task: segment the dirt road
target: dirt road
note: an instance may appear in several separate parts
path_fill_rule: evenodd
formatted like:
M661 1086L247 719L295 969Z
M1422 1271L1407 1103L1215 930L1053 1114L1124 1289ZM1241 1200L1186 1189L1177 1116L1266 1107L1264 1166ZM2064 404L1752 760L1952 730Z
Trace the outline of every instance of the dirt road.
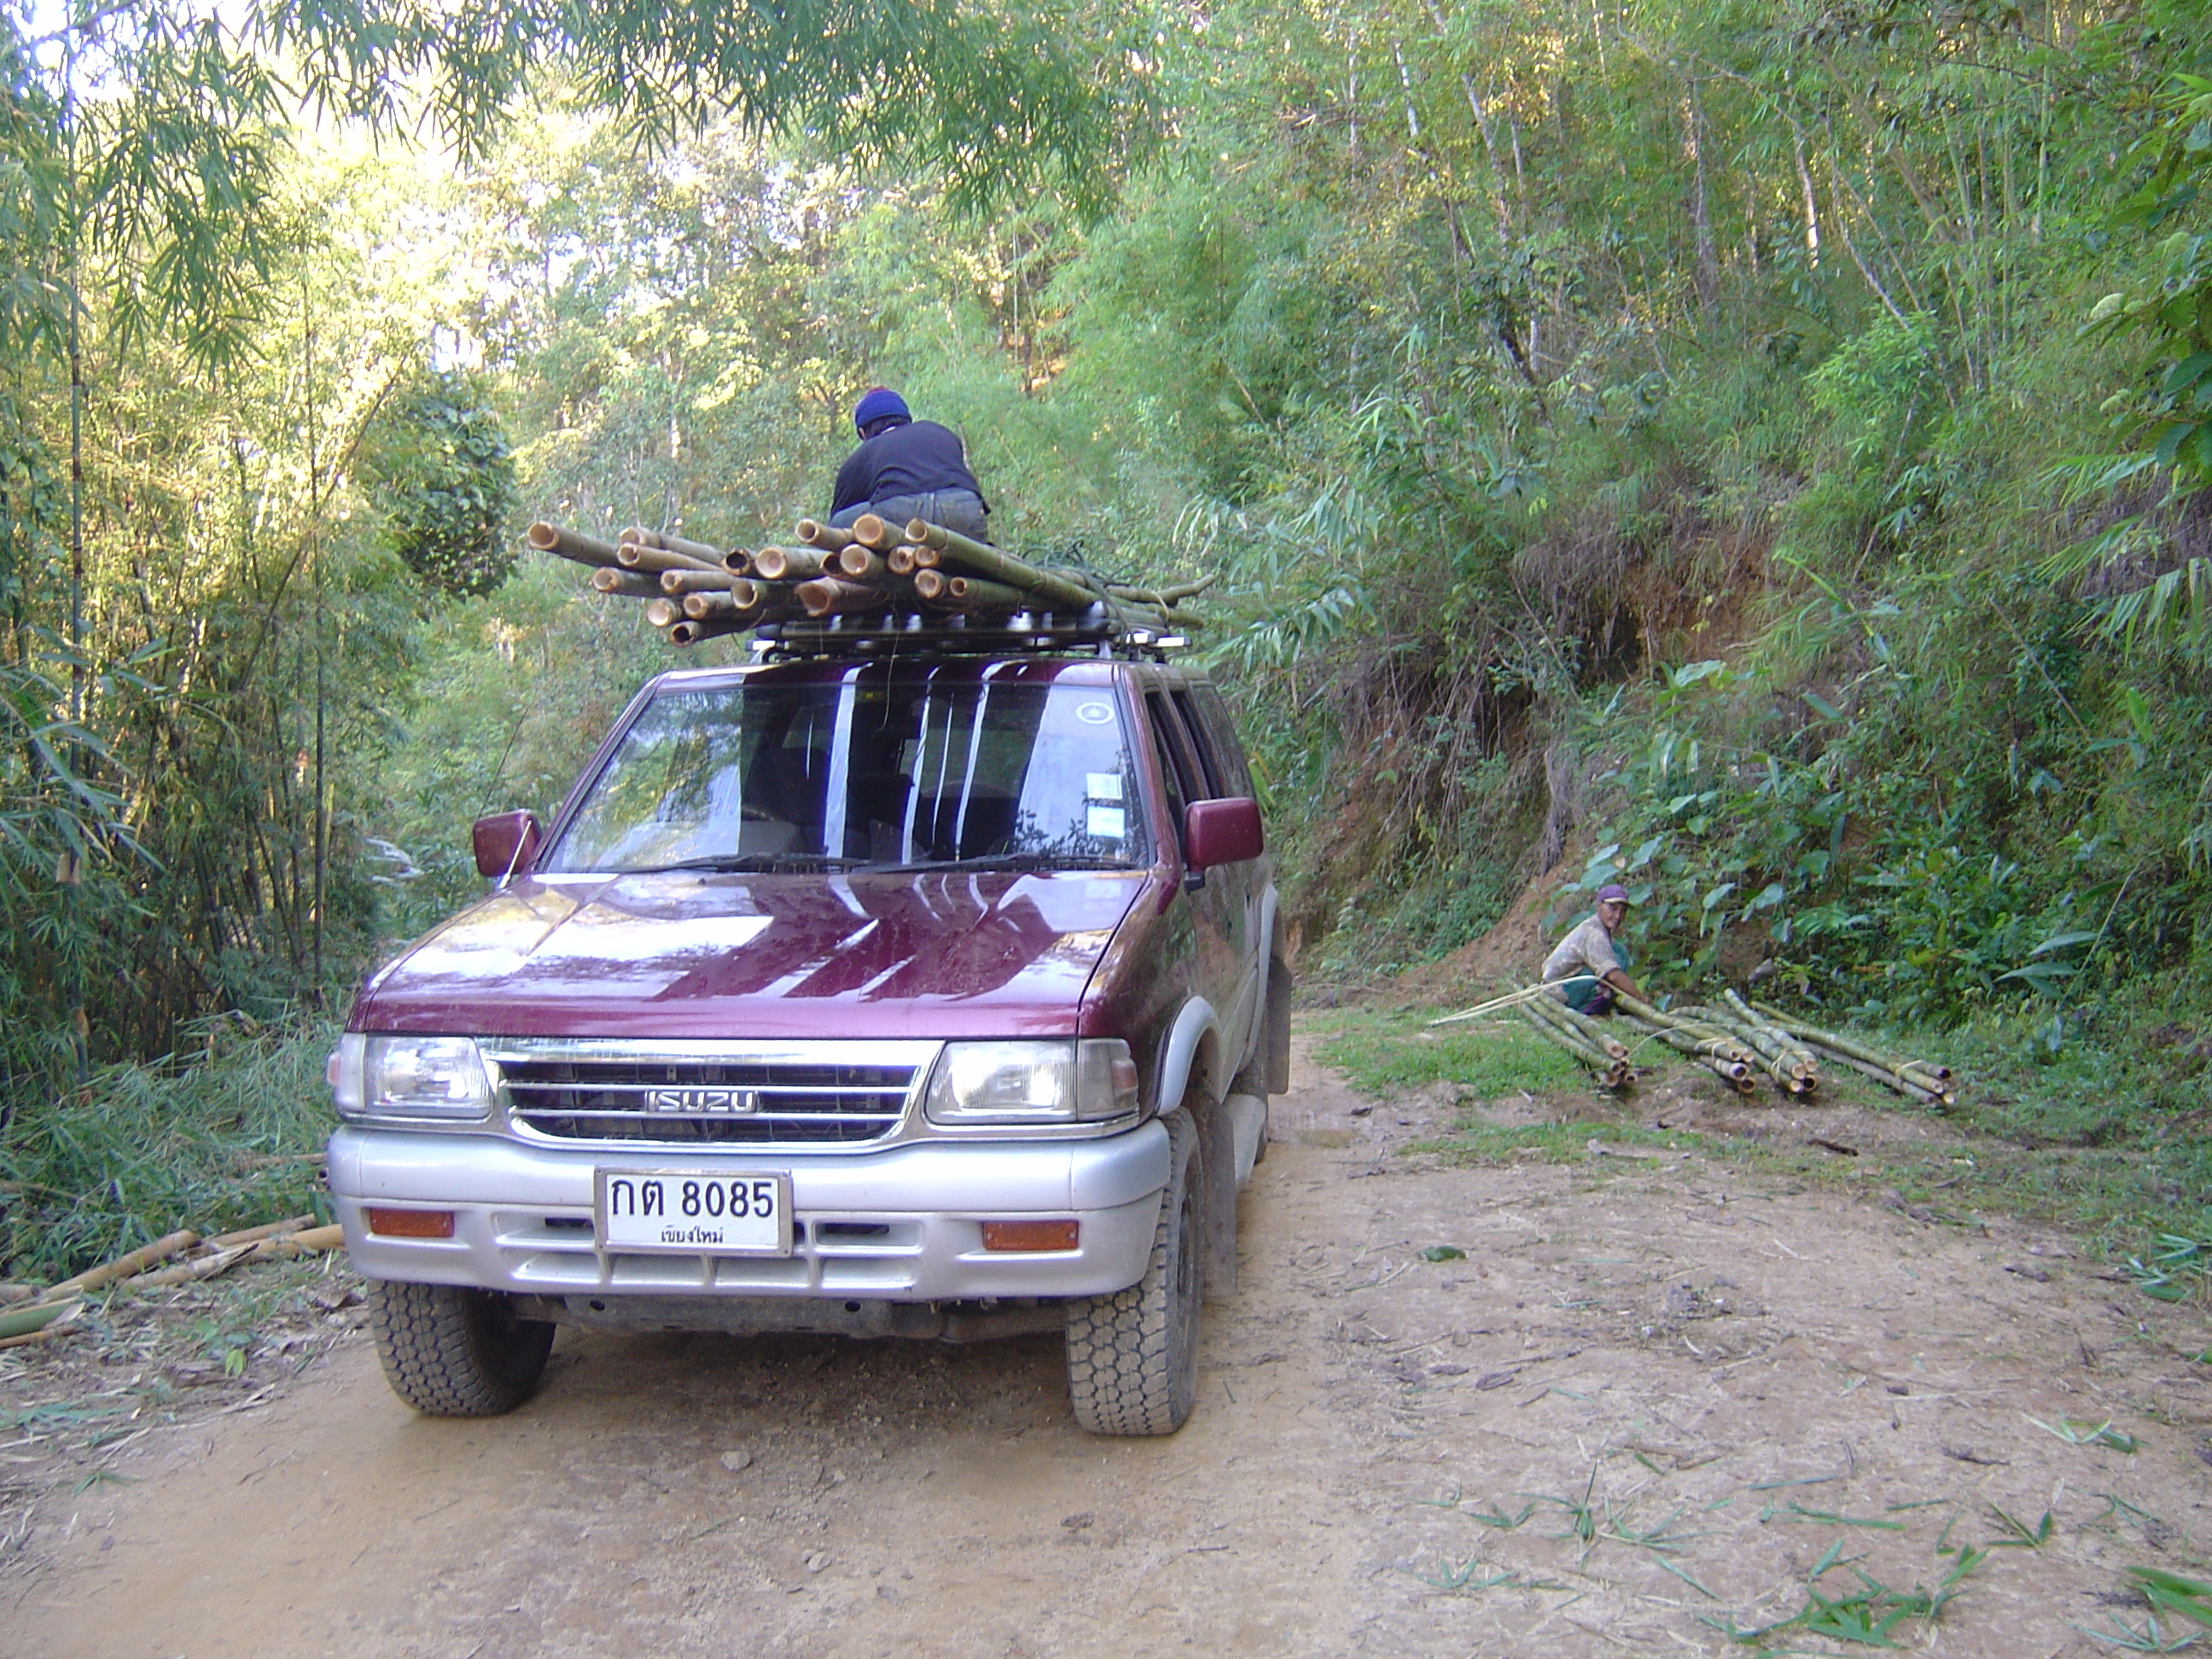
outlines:
M1370 1108L1305 1065L1245 1201L1243 1291L1209 1310L1201 1406L1188 1428L1165 1442L1100 1442L1071 1426L1054 1339L971 1348L562 1334L544 1394L511 1419L459 1424L416 1419L386 1392L365 1338L350 1338L268 1404L138 1438L96 1485L49 1491L17 1571L0 1584L0 1654L57 1659L219 1659L219 1656L899 1656L1662 1654L1746 1652L1726 1635L1799 1615L1811 1581L1835 1607L1767 1641L1823 1652L1854 1616L1905 1645L1960 1656L2107 1652L2078 1631L2144 1624L2124 1578L2134 1564L2201 1574L2207 1551L2207 1368L2176 1352L2212 1334L2106 1279L2053 1232L1915 1218L1849 1191L1802 1190L1691 1156L1461 1169L1395 1150L1450 1115L1432 1100ZM1904 1601L1969 1567L1932 1626Z

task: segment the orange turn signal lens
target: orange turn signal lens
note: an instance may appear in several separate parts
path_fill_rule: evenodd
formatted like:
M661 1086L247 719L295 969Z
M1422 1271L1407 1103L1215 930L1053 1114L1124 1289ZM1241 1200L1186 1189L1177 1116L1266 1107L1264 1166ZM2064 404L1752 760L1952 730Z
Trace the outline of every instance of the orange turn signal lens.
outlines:
M365 1212L368 1231L374 1235L395 1237L432 1239L450 1239L455 1235L455 1214L449 1211L369 1207Z
M1079 1223L1073 1219L1058 1220L1012 1220L983 1221L981 1225L985 1250L1008 1252L1039 1252L1071 1251L1079 1249Z

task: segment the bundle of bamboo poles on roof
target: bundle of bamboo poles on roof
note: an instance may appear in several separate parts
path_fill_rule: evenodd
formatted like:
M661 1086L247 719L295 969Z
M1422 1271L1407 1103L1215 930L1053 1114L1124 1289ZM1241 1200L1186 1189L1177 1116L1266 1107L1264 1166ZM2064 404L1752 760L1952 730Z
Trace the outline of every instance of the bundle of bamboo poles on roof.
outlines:
M1595 1086L1613 1091L1626 1089L1635 1076L1626 1045L1608 1035L1598 1024L1549 994L1543 994L1521 1000L1516 1005L1534 1028L1595 1074Z
M1211 586L1216 576L1157 589L1101 581L1089 574L1044 567L920 519L895 528L874 514L864 514L848 529L801 519L797 526L799 546L726 550L641 526L625 530L614 544L540 521L526 536L531 546L592 568L591 585L597 592L647 599L647 620L679 646L770 623L874 612L894 616L1007 617L1018 611L1085 613L1101 604L1130 621L1164 627L1194 628L1204 623L1181 605Z

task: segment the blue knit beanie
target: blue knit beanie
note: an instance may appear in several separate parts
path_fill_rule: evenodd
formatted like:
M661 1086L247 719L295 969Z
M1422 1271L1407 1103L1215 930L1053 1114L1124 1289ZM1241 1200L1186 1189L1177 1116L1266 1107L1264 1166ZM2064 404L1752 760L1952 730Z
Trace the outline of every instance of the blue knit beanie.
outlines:
M856 431L865 433L869 425L890 416L910 421L910 412L901 395L887 388L878 386L868 391L859 401L854 409L853 417Z

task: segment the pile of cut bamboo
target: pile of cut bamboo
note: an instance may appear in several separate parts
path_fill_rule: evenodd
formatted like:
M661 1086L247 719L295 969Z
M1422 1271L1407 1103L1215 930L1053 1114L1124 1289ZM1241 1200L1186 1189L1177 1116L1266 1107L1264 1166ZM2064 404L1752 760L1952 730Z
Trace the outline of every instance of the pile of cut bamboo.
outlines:
M1160 589L1099 582L1086 574L1044 568L921 519L896 528L868 514L845 529L807 519L798 521L798 546L725 550L659 531L634 526L612 543L540 521L526 533L529 545L592 568L591 586L599 592L645 599L647 621L678 647L773 623L820 620L844 615L1006 617L1022 611L1084 613L1100 603L1150 625L1188 629L1203 623L1180 605L1212 585L1215 576Z
M1956 1103L1952 1073L1939 1063L1897 1058L1866 1043L1808 1024L1767 1004L1747 1001L1732 990L1723 991L1721 1007L1686 1005L1663 1011L1616 990L1612 994L1624 1027L1674 1048L1747 1095L1758 1093L1763 1076L1795 1097L1810 1095L1818 1088L1823 1060L1855 1070L1922 1104L1943 1107ZM1548 986L1530 986L1431 1024L1445 1024L1515 1006L1538 1030L1594 1073L1597 1086L1614 1090L1628 1087L1636 1075L1631 1049L1598 1022L1565 1006Z
M128 1291L161 1289L211 1278L250 1261L328 1252L343 1245L343 1230L335 1224L315 1227L313 1216L307 1215L204 1238L191 1230L180 1230L117 1258L30 1294L12 1305L0 1305L0 1350L49 1340L70 1328L91 1292L113 1286Z

